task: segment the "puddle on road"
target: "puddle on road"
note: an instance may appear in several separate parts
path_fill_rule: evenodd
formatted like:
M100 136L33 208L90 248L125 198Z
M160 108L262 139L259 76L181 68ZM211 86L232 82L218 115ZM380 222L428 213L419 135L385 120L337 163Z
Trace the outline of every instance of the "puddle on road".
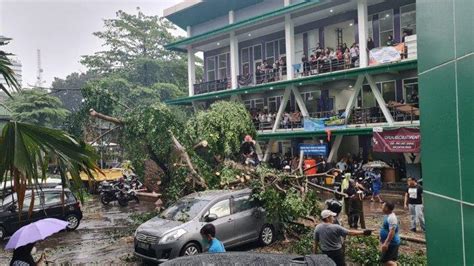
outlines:
M130 203L129 207L121 207L116 204L111 204L111 206L104 206L96 199L86 203L83 208L83 213L84 217L78 229L71 232L61 232L52 236L38 244L38 257L44 249L45 250L49 260L57 264L72 262L76 265L113 263L128 264L120 259L133 253L133 238L127 237L131 235L133 230L129 216L134 213L150 212L155 208L152 202L140 202L140 204ZM12 257L11 252L7 252L2 249L0 252L0 265L7 265ZM4 247L6 240L0 245Z

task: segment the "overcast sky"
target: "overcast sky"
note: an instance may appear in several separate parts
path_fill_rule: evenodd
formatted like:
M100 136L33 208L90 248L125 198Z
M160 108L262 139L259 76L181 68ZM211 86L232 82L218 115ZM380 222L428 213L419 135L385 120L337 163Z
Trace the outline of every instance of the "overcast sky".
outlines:
M136 13L137 6L147 15L162 15L164 9L182 1L180 0L0 0L0 34L14 39L4 49L9 52L15 53L22 63L23 79L23 86L35 84L37 72L37 49L41 49L41 63L44 70L43 75L46 85L50 85L54 77L65 78L69 73L85 71L84 67L79 63L81 55L91 54L102 49L100 40L91 33L102 30L103 19L115 17L115 12L119 10ZM185 32L177 32L178 35Z

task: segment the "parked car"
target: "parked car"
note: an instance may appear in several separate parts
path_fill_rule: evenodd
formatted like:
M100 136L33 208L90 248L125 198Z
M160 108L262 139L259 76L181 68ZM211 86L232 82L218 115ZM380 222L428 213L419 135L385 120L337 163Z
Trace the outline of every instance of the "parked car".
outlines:
M160 215L151 219L138 227L135 233L134 247L136 256L148 261L161 262L180 256L194 255L205 251L209 247L201 245L202 240L200 229L207 223L215 224L218 239L222 241L225 247L229 248L251 242L258 241L263 245L270 245L276 239L276 226L267 220L264 209L251 199L251 189L237 191L221 190L200 192L189 195L179 200Z
M78 227L83 216L80 203L74 195L69 189L64 189L64 205L61 197L63 190L55 188L44 188L39 191L34 192L34 199L33 211L29 217L29 207L33 193L32 190L27 190L25 194L24 205L22 210L18 211L17 194L13 193L4 196L0 201L0 240L12 235L17 230L23 226L44 218L56 218L70 222L66 230L74 230Z
M302 265L311 266L335 266L334 261L324 254L301 256L297 255L283 254L270 254L246 252L229 252L227 253L204 254L188 257L182 257L170 260L162 264L164 266L198 265L209 266L249 265L256 265L263 266L267 265L271 266L275 265L284 266L298 266Z

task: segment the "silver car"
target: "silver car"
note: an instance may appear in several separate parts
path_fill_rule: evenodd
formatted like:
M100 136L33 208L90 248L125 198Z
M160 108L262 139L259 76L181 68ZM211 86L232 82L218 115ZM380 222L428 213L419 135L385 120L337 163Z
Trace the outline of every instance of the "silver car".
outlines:
M134 241L135 255L149 261L162 262L180 256L194 255L206 251L208 245L203 245L200 230L206 223L213 223L216 228L216 238L223 242L225 247L229 248L251 242L258 241L263 245L268 245L272 243L276 236L275 226L267 221L264 209L256 205L254 201L250 200L251 190L246 189L237 191L220 190L216 191L208 191L191 194L181 199L158 216L144 223L137 228Z

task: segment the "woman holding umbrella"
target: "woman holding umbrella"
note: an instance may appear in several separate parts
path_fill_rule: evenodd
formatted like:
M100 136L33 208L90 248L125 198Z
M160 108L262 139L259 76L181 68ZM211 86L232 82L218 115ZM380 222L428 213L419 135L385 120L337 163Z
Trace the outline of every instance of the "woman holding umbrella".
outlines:
M35 243L32 243L16 248L13 253L13 257L10 263L10 266L28 266L43 265L46 261L46 257L44 253L41 256L39 260L35 262L32 253Z
M24 226L14 233L5 247L6 250L14 250L13 257L10 263L11 266L18 266L41 265L46 262L46 258L44 252L41 256L40 260L36 262L34 260L31 253L34 248L35 243L65 229L69 223L58 219L50 218L46 218Z

